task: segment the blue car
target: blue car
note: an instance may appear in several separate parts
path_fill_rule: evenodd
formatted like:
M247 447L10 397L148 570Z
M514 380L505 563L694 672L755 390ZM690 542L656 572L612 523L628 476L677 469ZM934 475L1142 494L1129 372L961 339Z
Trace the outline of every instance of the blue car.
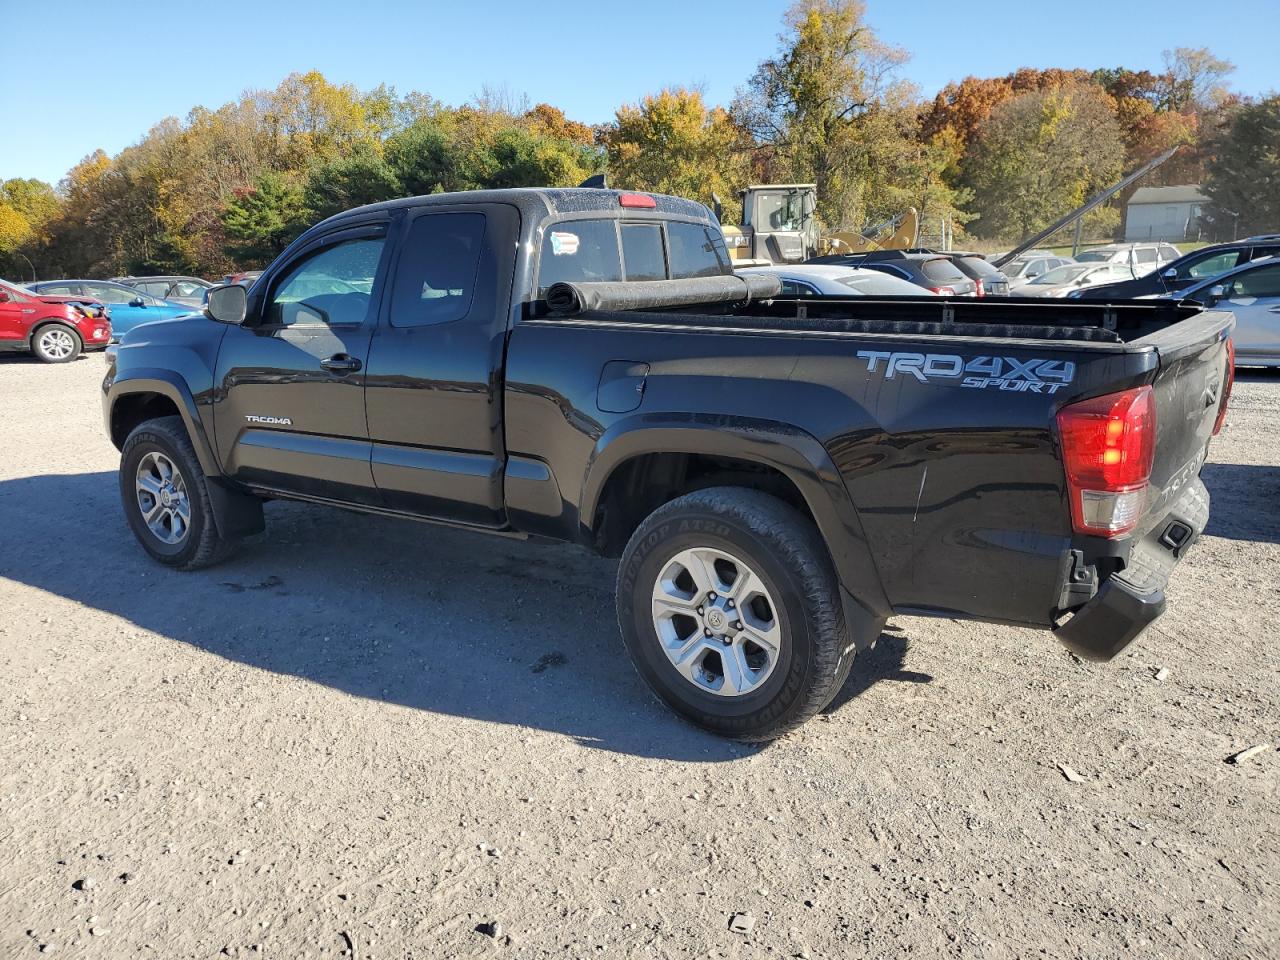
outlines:
M102 301L109 310L113 338L118 338L132 328L143 323L188 315L197 312L192 307L160 299L135 288L116 282L92 280L54 280L25 284L35 292L48 295L82 296Z

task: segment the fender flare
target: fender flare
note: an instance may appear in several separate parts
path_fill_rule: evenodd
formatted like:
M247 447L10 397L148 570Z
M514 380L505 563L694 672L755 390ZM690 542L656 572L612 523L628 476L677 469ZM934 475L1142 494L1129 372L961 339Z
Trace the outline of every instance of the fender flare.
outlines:
M179 411L198 458L202 470L206 476L214 477L221 476L222 472L199 414L195 400L186 381L178 374L162 368L138 368L116 378L109 387L105 403L106 427L110 437L116 402L123 397L141 394L158 394L172 401Z
M839 471L821 443L810 434L790 424L752 418L699 414L665 415L639 414L614 422L597 441L588 462L579 499L579 516L584 542L590 542L589 526L610 476L625 462L646 454L691 453L746 460L777 470L793 483L809 508L829 551L839 580L846 590L874 615L887 616L892 611L859 517Z

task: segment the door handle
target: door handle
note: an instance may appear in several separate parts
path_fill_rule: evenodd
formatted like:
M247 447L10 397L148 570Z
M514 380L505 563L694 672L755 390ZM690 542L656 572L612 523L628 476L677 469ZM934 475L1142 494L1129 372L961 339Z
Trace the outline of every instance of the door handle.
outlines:
M360 360L345 354L339 353L320 361L320 366L327 370L337 372L352 372L360 370L362 365Z
M1280 314L1280 305L1269 307L1269 312L1274 313Z

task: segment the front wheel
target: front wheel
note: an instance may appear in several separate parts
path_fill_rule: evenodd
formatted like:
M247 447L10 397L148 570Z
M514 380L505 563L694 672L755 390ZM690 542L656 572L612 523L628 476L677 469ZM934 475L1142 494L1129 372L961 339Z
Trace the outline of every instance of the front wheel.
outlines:
M73 361L82 351L82 342L74 330L60 323L50 323L38 329L32 341L32 350L37 358L48 363L63 363Z
M771 740L796 728L829 704L847 677L855 651L847 636L836 577L823 541L814 525L791 506L762 492L722 486L698 491L667 503L648 517L631 538L620 563L617 598L620 626L634 664L656 695L686 720L719 734L752 741Z
M134 429L123 446L119 479L123 507L130 527L143 548L160 563L185 570L193 570L216 563L229 553L234 544L220 535L205 478L181 417L171 416L144 422Z

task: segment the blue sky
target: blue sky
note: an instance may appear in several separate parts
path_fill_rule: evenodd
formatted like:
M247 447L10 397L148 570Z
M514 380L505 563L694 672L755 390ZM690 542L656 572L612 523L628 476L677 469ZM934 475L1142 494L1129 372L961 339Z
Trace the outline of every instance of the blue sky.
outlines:
M0 143L0 178L33 176L55 182L76 162L98 147L115 154L167 115L183 117L193 105L219 106L251 88L273 88L288 72L319 69L330 79L367 89L384 82L403 92L418 89L449 103L464 103L487 82L562 107L574 120L607 121L617 106L669 85L702 85L711 101L726 103L758 63L775 50L786 0L749 0L738 3L654 0L628 5L626 18L613 17L608 2L447 2L222 0L212 3L82 0L5 1L5 51L0 56L0 116L9 122ZM1232 86L1251 95L1280 89L1274 29L1276 0L1234 0L1208 8L1202 0L1164 0L1150 5L1086 0L1073 4L969 4L931 0L868 0L868 20L883 39L906 47L914 55L902 73L930 96L948 81L970 74L996 76L1022 66L1159 68L1164 48L1206 45L1238 66Z

